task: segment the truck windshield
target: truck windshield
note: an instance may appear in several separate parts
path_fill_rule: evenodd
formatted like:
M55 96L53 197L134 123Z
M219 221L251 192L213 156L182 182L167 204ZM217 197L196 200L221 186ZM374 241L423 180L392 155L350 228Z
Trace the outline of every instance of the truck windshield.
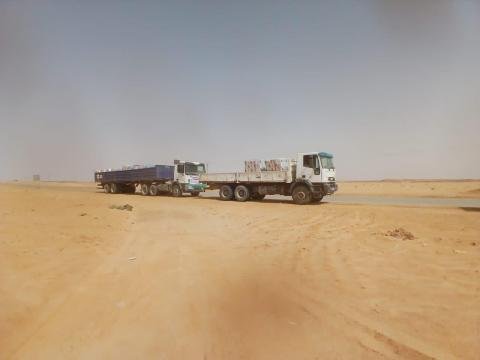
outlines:
M205 166L204 164L200 164L186 163L185 166L185 174L190 175L198 175L204 173L205 173Z
M320 156L320 159L322 168L327 169L335 169L333 162L333 161L332 157L326 157Z

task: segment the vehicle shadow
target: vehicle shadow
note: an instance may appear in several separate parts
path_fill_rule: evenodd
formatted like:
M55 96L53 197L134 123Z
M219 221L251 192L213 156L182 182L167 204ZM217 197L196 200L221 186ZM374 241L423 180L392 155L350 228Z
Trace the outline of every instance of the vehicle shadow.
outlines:
M460 209L461 209L468 212L480 212L480 207L460 207Z
M247 203L266 204L282 204L297 205L290 199L264 199L262 200L248 200ZM105 195L113 195L136 196L140 196L146 198L157 198L168 197L173 198L173 196L169 194L160 194L156 196L142 196L139 192L133 193L127 193L109 194L105 193L102 189L98 189L94 193ZM180 199L186 199L208 201L231 202L235 200L227 201L223 200L218 197L208 196L209 197L201 196L197 196L183 195ZM316 206L325 205L329 203L325 201L326 202L312 203L306 204L302 206Z
M262 200L249 200L245 203L267 204L282 204L297 205L292 201L294 200L282 199L264 199ZM200 200L209 201L207 200L214 201L224 202L227 203L235 201L233 200L229 201L223 200L218 197L206 197L198 196L200 197L195 197L192 199ZM319 203L311 203L303 205L304 206L316 206L326 204L321 202Z

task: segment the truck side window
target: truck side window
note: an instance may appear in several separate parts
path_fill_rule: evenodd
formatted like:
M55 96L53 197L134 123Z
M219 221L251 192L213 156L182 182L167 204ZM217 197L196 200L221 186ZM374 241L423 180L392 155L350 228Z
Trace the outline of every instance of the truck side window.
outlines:
M184 164L178 164L177 167L177 172L183 174L184 172Z
M303 160L303 166L306 167L311 168L315 168L315 164L314 157L313 155L304 155Z

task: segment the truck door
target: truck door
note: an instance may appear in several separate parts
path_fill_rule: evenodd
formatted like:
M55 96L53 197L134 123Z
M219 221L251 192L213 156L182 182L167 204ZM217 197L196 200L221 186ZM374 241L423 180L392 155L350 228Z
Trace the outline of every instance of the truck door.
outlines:
M315 162L313 156L314 155L304 155L303 158L303 165L301 178L308 180L312 177L314 172Z
M320 166L319 159L317 154L309 154L303 156L303 161L302 178L309 180L313 183L317 183L321 182L321 171Z
M185 165L183 164L178 164L176 165L175 180L180 183L184 183Z

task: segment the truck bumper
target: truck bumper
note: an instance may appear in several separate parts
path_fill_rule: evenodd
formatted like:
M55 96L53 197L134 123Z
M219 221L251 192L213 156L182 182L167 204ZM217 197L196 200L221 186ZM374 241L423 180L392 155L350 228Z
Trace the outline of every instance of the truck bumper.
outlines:
M206 185L204 184L184 184L183 188L184 192L204 192L206 187Z
M338 190L338 185L334 182L330 182L328 183L320 183L312 184L313 195L318 197L319 196L331 195L332 194Z
M324 195L328 195L332 194L338 190L338 186L335 182L331 182L329 183L325 183L321 185L323 185L323 189Z

